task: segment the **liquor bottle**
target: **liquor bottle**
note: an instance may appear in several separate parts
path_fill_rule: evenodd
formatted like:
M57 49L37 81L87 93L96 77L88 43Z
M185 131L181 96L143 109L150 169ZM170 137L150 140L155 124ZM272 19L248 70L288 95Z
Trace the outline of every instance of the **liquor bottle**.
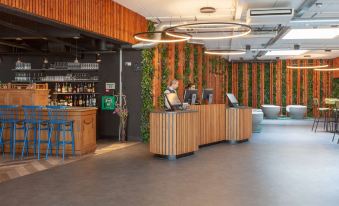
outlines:
M68 87L68 93L72 93L73 91L72 84L70 83Z
M79 87L79 92L77 93L82 93L83 91L82 82Z
M91 83L89 83L88 88L88 93L91 93L92 91L92 87Z
M80 85L78 83L77 87L77 91L75 92L80 93Z
M86 106L88 107L92 106L90 104L90 97L91 96L87 95L86 100Z
M57 82L58 87L57 85L57 92L60 93L61 91L61 84L58 84Z
M93 82L92 86L93 84L92 89L92 91L90 92L95 93L95 84Z
M73 104L74 106L78 106L78 100L76 95L75 95Z
M93 94L92 99L92 106L95 107L96 107L96 99L95 94Z
M58 83L56 83L54 88L54 92L58 92Z
M86 84L85 83L83 91L84 93L88 92L88 88Z
M83 106L83 102L82 95L80 95L79 100L79 106L82 107Z

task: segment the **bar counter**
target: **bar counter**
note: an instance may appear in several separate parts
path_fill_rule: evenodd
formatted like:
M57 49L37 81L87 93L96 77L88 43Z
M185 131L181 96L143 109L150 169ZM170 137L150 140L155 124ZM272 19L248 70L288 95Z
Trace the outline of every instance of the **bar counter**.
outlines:
M209 105L191 105L190 110L184 111L164 112L166 111L155 111L150 114L150 152L154 154L166 156L172 158L185 154L193 154L201 146L222 142L234 142L239 143L250 140L252 133L252 108L248 107L241 107L231 108L227 107L223 104L213 104Z
M75 147L75 151L76 155L81 155L94 152L96 148L96 124L97 108L93 107L68 107L68 120L74 120ZM71 145L66 145L66 154L72 154L72 150ZM17 130L17 139L23 138L23 130ZM41 139L47 140L47 131L41 131ZM22 109L18 109L18 113L19 119L23 119L23 113ZM48 114L47 109L44 109L43 114L43 119L48 119ZM45 144L41 144L41 153L45 153L47 145ZM21 152L22 144L18 144L16 148L16 152ZM9 139L9 132L10 131L6 130L4 135L5 139ZM66 139L71 139L69 132L66 132ZM8 143L5 147L5 151L9 153L9 148ZM32 132L29 134L30 140L33 136L33 131L29 131ZM53 144L55 141L54 135L53 133L52 142ZM62 152L62 148L59 148L59 154L63 153ZM53 147L53 153L55 153L55 147ZM32 149L29 150L32 152Z

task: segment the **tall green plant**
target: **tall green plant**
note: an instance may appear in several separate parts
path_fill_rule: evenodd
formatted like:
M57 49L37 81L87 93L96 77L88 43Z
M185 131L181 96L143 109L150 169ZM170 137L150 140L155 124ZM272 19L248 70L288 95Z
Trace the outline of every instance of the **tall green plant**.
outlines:
M178 44L175 44L175 51L174 66L174 75L175 79L179 80L183 78L182 77L179 73L178 71L179 69L179 51Z
M154 56L154 49L144 49L142 52L142 69L141 90L142 107L141 110L141 135L142 139L144 142L148 142L150 135L150 112L154 109L153 104L153 96L152 91L153 87L152 86L154 74L153 58ZM148 26L148 30L150 31L154 31L154 27L153 23L149 22Z
M185 65L183 81L184 83L184 87L187 87L190 81L189 82L189 77L191 73L190 64L190 60L191 48L190 44L185 44L185 49L184 47L185 53Z
M165 45L162 45L160 51L161 49L161 94L163 94L167 87L168 80L169 76L168 59L168 48L167 44L163 44ZM160 108L163 108L164 106L164 95L160 95L158 101L159 99L159 104Z
M193 74L193 78L194 84L199 85L198 69L198 50L195 46L194 49L194 63Z

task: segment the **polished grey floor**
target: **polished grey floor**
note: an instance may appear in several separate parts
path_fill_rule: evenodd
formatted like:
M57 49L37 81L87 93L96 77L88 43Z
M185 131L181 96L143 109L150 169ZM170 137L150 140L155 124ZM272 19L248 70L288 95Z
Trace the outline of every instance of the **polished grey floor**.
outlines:
M267 121L263 127L262 133L256 134L250 142L236 145L220 144L202 148L193 156L187 157L174 161L170 161L154 158L149 154L147 145L141 144L102 155L92 157L69 164L0 184L0 205L8 206L13 205L94 205L98 206L109 205L161 206L165 205L206 206L228 205L233 206L293 206L339 206L339 145L331 142L331 134L320 132L315 134L310 131L310 122L291 122L286 120L281 123L275 121L271 122Z

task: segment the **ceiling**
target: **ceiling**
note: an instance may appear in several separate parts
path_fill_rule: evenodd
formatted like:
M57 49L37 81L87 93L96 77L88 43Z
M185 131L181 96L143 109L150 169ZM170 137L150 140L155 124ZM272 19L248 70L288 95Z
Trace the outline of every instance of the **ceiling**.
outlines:
M90 53L97 54L95 53L115 52L121 43L113 40L104 38L88 32L64 25L59 24L41 18L14 12L1 7L0 12L0 55L11 55L15 54L26 55L59 55L74 56L75 54L80 55L83 53ZM74 37L80 37L76 41Z
M159 0L115 0L119 3L144 16L151 21L158 23L173 23L201 21L222 21L248 23L247 13L248 9L261 8L277 8L281 7L294 9L294 15L286 21L279 19L267 19L263 22L249 22L254 31L246 37L222 40L212 40L204 41L206 49L245 49L247 44L251 46L251 50L246 52L244 55L224 56L230 60L234 60L243 59L247 60L258 59L275 59L276 57L283 58L334 58L339 56L339 38L323 40L325 39L318 40L314 39L308 40L286 40L281 38L291 29L298 28L321 28L335 27L339 26L339 4L338 0L184 0L186 1L178 0L165 1ZM266 56L265 53L270 50L277 50L294 49L295 44L300 45L300 49L305 49L309 51L303 55L293 56ZM209 6L216 8L216 12L212 14L200 14L200 7ZM331 52L325 51L330 48Z

